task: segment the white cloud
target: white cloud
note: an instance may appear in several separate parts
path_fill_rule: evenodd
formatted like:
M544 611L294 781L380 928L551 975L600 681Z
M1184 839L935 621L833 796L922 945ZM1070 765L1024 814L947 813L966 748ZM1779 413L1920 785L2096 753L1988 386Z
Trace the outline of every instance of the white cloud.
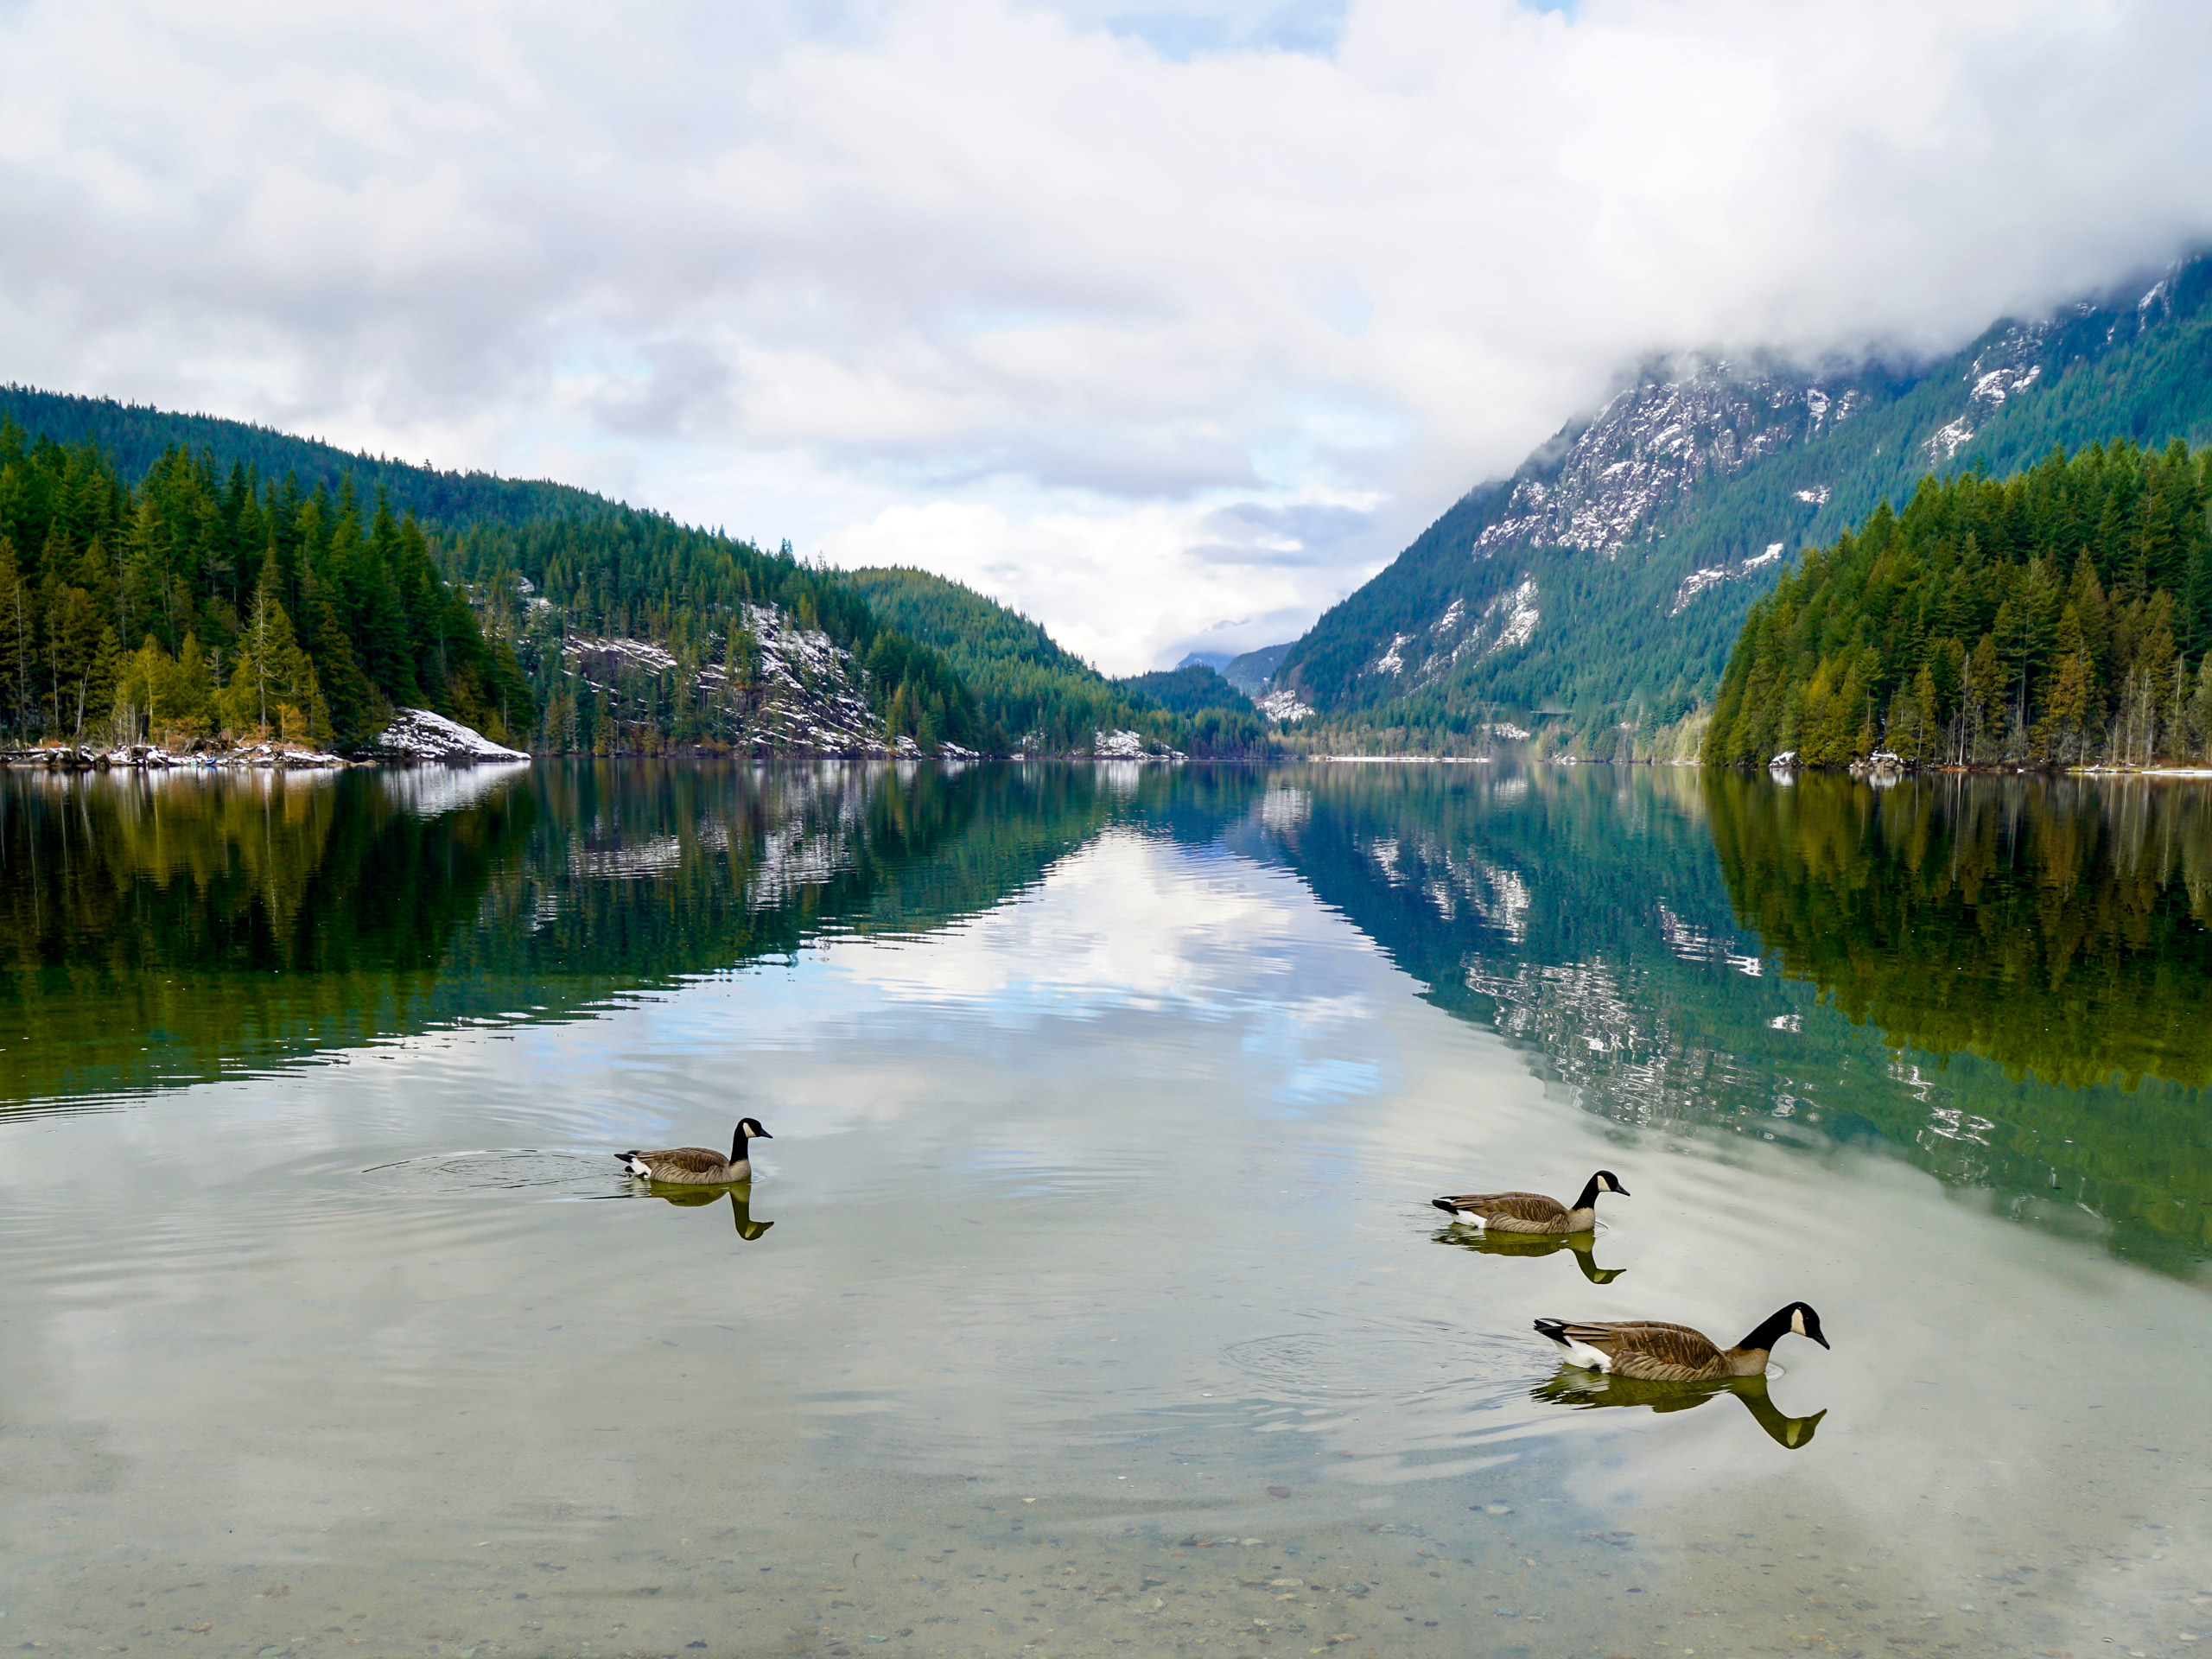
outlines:
M1141 667L1202 634L1236 645L1288 635L1478 477L1503 470L1643 353L1691 345L1936 346L2170 255L2212 229L2212 180L2190 163L2212 137L2212 13L2171 0L1585 1L1568 16L1495 0L1047 9L992 0L878 0L835 8L258 5L35 0L0 13L0 376L258 418L397 454L575 477L700 520L855 557L931 543L943 566L1015 600L1112 670ZM1323 543L1225 538L1219 525L1335 507Z

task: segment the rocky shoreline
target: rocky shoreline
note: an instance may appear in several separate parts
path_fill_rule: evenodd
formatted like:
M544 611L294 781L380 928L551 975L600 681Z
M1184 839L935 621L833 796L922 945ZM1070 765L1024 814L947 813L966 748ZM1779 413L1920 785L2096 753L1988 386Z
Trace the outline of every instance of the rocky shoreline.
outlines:
M125 770L327 770L358 766L403 766L528 761L529 754L495 742L467 726L426 709L401 709L370 748L351 754L316 749L306 745L270 741L231 744L200 741L182 752L149 743L103 747L78 744L41 744L0 752L0 766L71 772Z

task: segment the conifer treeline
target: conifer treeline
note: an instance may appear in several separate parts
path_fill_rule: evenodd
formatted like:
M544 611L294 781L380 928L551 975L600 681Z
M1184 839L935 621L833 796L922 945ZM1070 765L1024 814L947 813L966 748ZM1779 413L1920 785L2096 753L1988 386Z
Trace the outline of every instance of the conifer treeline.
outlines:
M980 747L994 753L1087 752L1101 730L1135 729L1143 740L1203 757L1244 756L1265 750L1267 730L1248 700L1207 669L1115 682L1059 645L1039 624L965 585L919 569L895 567L857 569L846 576L885 620L944 654L974 694L983 733ZM1180 686L1186 696L1162 695L1168 685ZM1203 695L1199 682L1211 682L1216 695Z
M535 719L530 689L508 652L484 637L462 594L439 576L423 527L378 503L365 509L346 480L336 492L264 478L241 462L222 474L209 454L168 448L135 488L97 448L29 441L13 422L0 422L0 729L13 738L185 743L200 737L264 735L327 747L369 741L398 707L429 707L506 742L528 733Z
M2069 765L2203 759L2212 749L2212 449L2192 452L2177 441L2160 454L2124 442L2060 454L2003 481L1973 474L1923 480L1902 514L1882 504L1856 534L1814 551L1750 613L1728 664L1702 752L1708 764L1758 763L1792 750L1806 766L1840 765L1882 747L1922 764Z
M759 698L760 647L748 607L775 607L800 630L819 630L853 655L868 702L893 741L905 734L932 752L943 741L990 750L992 735L962 677L945 656L882 622L865 595L828 571L798 561L787 543L775 554L726 534L685 526L664 515L609 504L597 510L525 523L477 525L456 536L445 553L448 569L473 588L495 636L511 642L543 715L532 747L551 752L652 753L730 741ZM590 651L572 658L568 645L576 639L649 640L675 660L670 668Z

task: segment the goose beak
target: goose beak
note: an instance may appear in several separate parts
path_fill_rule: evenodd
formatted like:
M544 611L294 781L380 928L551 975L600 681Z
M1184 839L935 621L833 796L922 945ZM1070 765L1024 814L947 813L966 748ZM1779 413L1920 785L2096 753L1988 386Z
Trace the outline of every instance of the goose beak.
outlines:
M1816 1332L1812 1334L1812 1339L1817 1342L1825 1350L1832 1350L1831 1345L1824 1336Z
M757 1131L751 1138L769 1139L775 1138L764 1128Z

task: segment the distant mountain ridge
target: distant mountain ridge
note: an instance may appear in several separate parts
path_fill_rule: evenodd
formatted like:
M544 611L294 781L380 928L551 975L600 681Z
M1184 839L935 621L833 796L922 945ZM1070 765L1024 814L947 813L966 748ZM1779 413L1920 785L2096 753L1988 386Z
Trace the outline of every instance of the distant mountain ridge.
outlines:
M1886 498L1901 505L1922 474L1984 467L2002 474L2032 463L2050 449L2123 436L2149 447L2212 439L2212 257L2199 256L2125 290L2075 302L2038 321L2001 320L1961 351L1933 364L1808 370L1777 359L1682 359L1648 364L1630 386L1541 446L1512 475L1471 489L1388 568L1325 614L1286 655L1270 681L1344 735L1363 730L1392 745L1473 741L1498 709L1567 715L1584 753L1624 753L1710 701L1745 612L1806 544L1829 541Z
M1089 753L1103 735L1128 732L1155 751L1174 750L1207 756L1245 755L1266 747L1265 727L1243 696L1203 664L1120 681L1109 679L1055 642L1042 625L963 584L919 569L889 568L854 570L844 578L886 621L944 655L973 690L988 753Z
M1294 642L1285 642L1241 653L1192 652L1175 665L1178 671L1198 665L1211 669L1249 698L1257 698Z

